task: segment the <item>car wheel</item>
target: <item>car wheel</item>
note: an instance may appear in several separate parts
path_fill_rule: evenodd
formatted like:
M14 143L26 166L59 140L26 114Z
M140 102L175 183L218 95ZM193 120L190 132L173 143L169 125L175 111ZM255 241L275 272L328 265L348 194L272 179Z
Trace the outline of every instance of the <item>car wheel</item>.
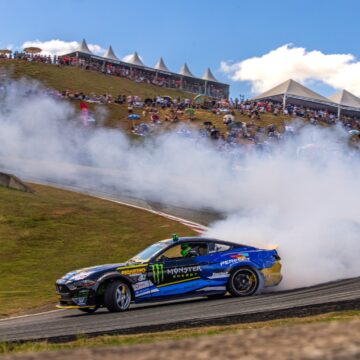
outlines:
M240 297L243 296L249 296L254 294L257 290L259 286L259 279L258 275L256 271L250 268L240 268L235 271L231 276L229 280L228 287L229 292L234 296Z
M90 308L79 308L80 311L83 312L90 314L94 313L99 307L97 305L96 307Z
M104 296L104 303L107 309L111 312L118 312L127 310L129 308L131 301L131 291L129 285L121 281L117 280L110 283L106 288Z

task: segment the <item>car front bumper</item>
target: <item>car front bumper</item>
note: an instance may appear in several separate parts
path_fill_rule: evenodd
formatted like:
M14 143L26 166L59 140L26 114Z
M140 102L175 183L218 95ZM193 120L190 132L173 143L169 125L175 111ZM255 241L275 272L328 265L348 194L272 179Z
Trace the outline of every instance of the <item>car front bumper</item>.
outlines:
M96 299L96 293L94 289L90 288L78 288L74 290L70 290L68 286L61 284L56 284L56 291L58 302L57 308L92 308L97 306Z

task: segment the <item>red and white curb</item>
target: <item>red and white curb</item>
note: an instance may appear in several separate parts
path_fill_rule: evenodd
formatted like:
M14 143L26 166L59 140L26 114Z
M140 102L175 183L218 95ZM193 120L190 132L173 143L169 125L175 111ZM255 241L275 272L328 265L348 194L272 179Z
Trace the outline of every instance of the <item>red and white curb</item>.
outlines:
M130 207L149 212L150 213L161 216L168 219L175 221L184 225L185 226L198 233L201 234L207 231L209 228L201 224L184 219L179 217L162 212L147 208L136 205L130 204L126 202L121 201L112 199L107 197L103 197L95 195L91 195L93 196L100 199L109 201Z

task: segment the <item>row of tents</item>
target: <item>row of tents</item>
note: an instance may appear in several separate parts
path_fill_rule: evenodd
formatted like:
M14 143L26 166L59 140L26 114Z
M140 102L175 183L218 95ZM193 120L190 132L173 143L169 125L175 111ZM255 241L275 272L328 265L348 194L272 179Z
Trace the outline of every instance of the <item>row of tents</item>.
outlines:
M360 98L351 93L345 89L338 92L329 97L325 97L317 93L292 79L286 81L263 93L252 98L251 100L258 101L264 101L269 100L282 103L284 109L289 101L294 105L305 106L314 109L326 109L337 113L339 118L342 113L346 115L360 115Z
M102 56L104 58L111 61L118 61L125 62L129 64L141 67L147 67L143 62L137 52L134 53L120 60L116 55L111 45ZM83 39L79 46L75 51L75 52L84 54L93 55L88 46L85 39ZM155 65L153 69L164 72L169 73L173 73L166 65L162 57L160 57L159 61ZM202 80L220 83L215 77L210 69L208 67L201 78ZM195 78L197 78L190 70L187 64L185 62L180 69L178 73L180 75Z

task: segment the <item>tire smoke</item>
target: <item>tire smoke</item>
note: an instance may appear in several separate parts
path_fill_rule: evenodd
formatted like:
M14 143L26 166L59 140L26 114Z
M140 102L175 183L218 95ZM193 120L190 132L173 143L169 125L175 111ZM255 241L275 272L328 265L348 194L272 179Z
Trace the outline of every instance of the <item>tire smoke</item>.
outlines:
M224 219L212 224L206 235L261 247L277 247L282 258L284 279L282 286L288 288L303 286L360 275L360 202L359 181L360 177L359 154L347 145L347 134L341 127L325 128L305 126L272 147L270 151L234 149L220 151L207 139L187 138L175 132L163 134L135 143L130 141L122 131L103 128L81 129L81 120L74 107L50 94L38 84L27 80L7 80L0 82L0 166L11 171L25 173L35 177L99 189L111 188L121 192L125 191L146 199L197 209L212 209L224 214Z

